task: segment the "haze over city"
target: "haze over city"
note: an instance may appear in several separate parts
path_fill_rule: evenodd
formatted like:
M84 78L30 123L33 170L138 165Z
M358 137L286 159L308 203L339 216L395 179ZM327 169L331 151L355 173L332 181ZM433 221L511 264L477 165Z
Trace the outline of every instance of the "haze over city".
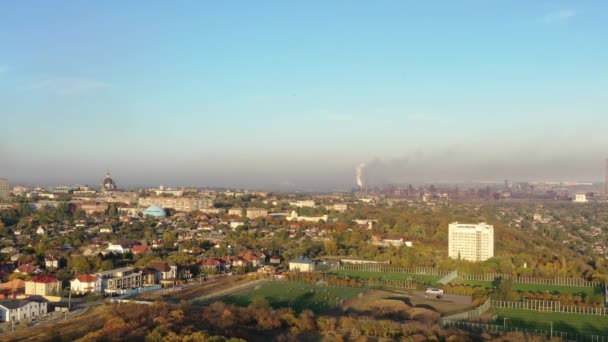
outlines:
M608 1L511 1L451 0L171 1L34 1L0 1L0 341L163 342L373 341L608 342Z
M608 87L606 5L605 1L519 2L489 3L476 1L423 3L388 1L363 3L318 1L304 5L272 1L240 3L238 12L227 3L187 2L172 4L110 1L95 3L40 2L0 4L0 114L4 128L0 138L0 174L15 183L40 184L79 183L97 185L108 169L122 186L170 184L176 186L278 187L326 189L355 187L355 167L365 162L365 176L369 184L493 180L571 180L598 181L603 178L608 142L608 105L605 92Z

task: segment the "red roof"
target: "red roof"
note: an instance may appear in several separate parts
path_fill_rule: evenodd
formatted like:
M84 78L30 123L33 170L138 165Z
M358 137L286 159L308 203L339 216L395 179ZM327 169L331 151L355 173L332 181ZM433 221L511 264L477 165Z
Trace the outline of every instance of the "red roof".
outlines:
M202 261L202 265L207 266L218 266L223 263L225 263L224 260L213 258L208 258L210 259L205 259Z
M30 264L25 264L20 266L19 265L18 270L21 274L22 273L30 274L39 269L38 267Z
M138 245L133 247L133 252L134 254L141 253L149 252L150 251L148 247L146 247L148 246Z
M248 252L243 255L242 258L248 261L259 260L260 260L260 256L259 258L256 254Z
M56 277L52 275L42 275L38 276L35 276L30 280L36 283L49 283L56 282L58 281Z
M87 283L95 282L97 280L97 276L89 274L82 274L77 276L72 280L79 280L80 282Z

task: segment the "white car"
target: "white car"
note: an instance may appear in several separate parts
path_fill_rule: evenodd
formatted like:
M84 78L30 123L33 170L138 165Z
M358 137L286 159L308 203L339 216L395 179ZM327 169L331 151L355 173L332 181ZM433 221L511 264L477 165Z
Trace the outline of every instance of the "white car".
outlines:
M425 296L436 296L434 297L439 298L443 297L444 293L443 289L433 288L427 288L425 292Z

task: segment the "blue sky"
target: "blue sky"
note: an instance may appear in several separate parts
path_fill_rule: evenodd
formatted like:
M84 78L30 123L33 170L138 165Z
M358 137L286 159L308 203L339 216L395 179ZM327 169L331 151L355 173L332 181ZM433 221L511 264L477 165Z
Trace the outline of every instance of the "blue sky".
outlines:
M602 179L603 160L608 154L608 30L608 4L603 1L421 1L219 1L182 1L171 3L157 1L49 2L0 2L0 115L4 128L0 137L0 174L17 182L62 183L82 182L96 184L109 168L122 185L152 184L261 187L279 185L332 187L354 185L354 166L369 161L368 182L500 179Z

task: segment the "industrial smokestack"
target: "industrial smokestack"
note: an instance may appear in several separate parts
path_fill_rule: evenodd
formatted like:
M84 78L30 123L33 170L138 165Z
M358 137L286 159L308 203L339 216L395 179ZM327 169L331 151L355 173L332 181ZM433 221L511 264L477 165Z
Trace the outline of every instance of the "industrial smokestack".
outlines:
M356 167L356 178L357 184L361 190L362 188L363 190L363 170L366 166L366 164L364 163L362 163Z
M605 185L604 193L607 197L608 195L608 157L606 160L606 171L605 169L606 174Z

